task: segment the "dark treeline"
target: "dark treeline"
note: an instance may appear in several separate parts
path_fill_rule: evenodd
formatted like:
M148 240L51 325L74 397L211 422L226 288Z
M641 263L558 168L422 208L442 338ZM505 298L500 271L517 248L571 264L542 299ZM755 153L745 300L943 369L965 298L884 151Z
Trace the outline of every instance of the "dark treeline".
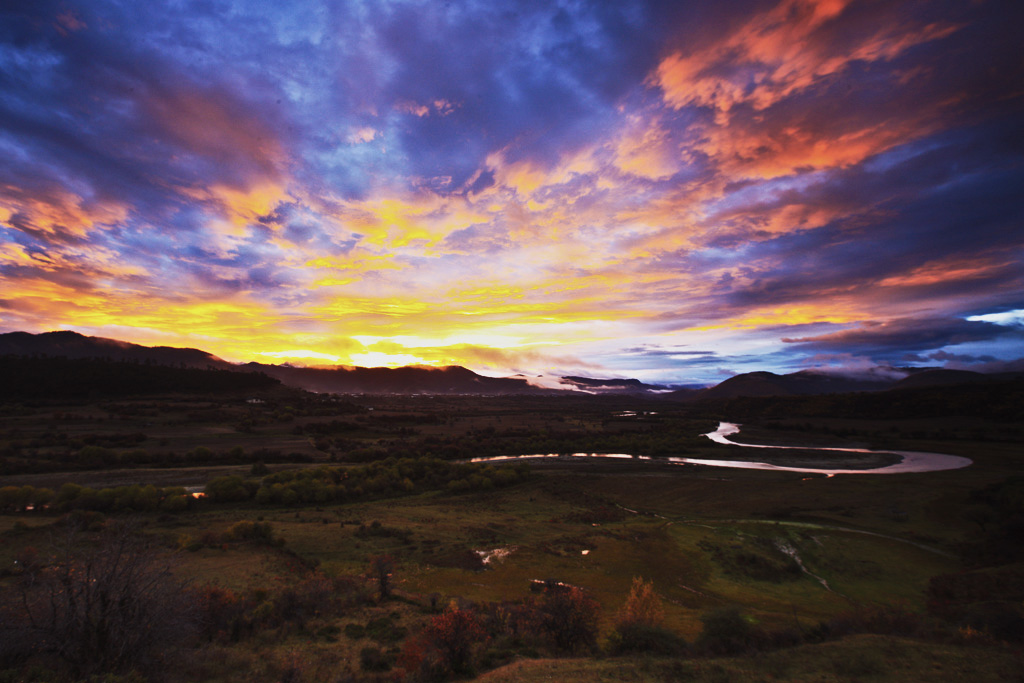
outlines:
M264 477L261 481L247 480L239 476L229 476L213 479L206 485L206 497L213 503L254 501L261 505L297 505L342 502L411 494L434 490L445 490L451 493L485 491L514 484L528 477L529 467L524 465L497 467L467 464L455 464L432 458L392 458L357 467L322 467L283 471Z
M0 512L20 512L48 510L56 512L83 510L102 512L182 512L196 505L254 502L260 505L295 505L346 502L412 494L435 490L457 493L491 490L520 482L529 476L529 467L523 464L500 467L451 463L429 458L391 459L355 467L322 467L278 472L259 479L233 475L215 478L207 483L203 499L196 499L182 487L130 486L96 489L67 482L57 490L27 486L8 486L0 488Z
M240 445L227 450L217 451L201 446L182 453L163 450L154 452L143 448L120 450L95 443L84 445L80 442L89 440L87 434L87 438L67 440L65 450L48 452L36 450L36 440L28 441L28 447L22 442L17 442L0 449L0 475L140 468L171 468L228 465L244 465L262 463L309 463L314 460L310 454L295 452L284 453L280 449L262 448L246 451ZM109 444L113 441L100 438L99 443ZM125 439L142 435L124 435Z
M465 435L406 437L373 446L365 446L345 437L321 438L318 447L338 449L340 457L348 461L367 462L387 458L434 457L446 460L467 460L473 458L506 455L591 452L604 453L624 453L653 456L677 456L707 446L708 442L701 434L713 431L718 424L715 420L652 419L642 430L621 431L565 428L534 429L518 427L503 429L488 427Z
M271 389L280 385L279 381L259 373L212 369L200 369L115 361L107 359L74 359L47 357L1 356L0 361L0 375L5 379L0 385L0 399L17 401L66 397L106 397L156 394L161 393L188 393L204 395L232 392L245 392Z

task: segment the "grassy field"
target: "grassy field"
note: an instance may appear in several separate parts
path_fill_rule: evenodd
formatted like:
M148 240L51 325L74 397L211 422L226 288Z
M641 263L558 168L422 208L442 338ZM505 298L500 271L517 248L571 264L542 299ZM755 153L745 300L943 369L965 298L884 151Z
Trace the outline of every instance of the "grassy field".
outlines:
M314 615L297 627L264 630L237 642L211 642L194 652L188 663L158 679L220 681L374 679L373 656L394 663L403 643L448 604L486 604L529 599L533 581L551 579L583 588L599 603L599 643L606 643L635 577L650 582L662 601L665 627L691 643L699 641L707 613L735 606L757 630L805 632L848 614L895 606L923 615L929 578L966 568L960 545L979 529L964 511L972 504L971 493L1020 473L1021 444L1010 441L937 440L918 424L904 430L900 448L966 455L976 462L965 470L919 474L824 476L621 461L540 462L527 480L506 488L457 494L442 490L349 503L291 507L201 503L186 512L137 514L144 532L172 556L175 575L195 586L214 585L249 595L272 595L311 576L352 577L369 593L375 585L367 575L370 558L386 554L394 558L394 597L384 601L366 600L337 613ZM486 657L484 680L910 680L1007 680L1020 664L1020 654L991 638L959 636L941 641L863 634L746 656L682 658L639 657L552 659L519 651ZM97 433L133 433L141 428L154 450L301 449L313 463L271 463L270 472L345 459L335 445L321 451L294 425L338 418L279 407L252 433L198 417L204 410L230 422L250 413L252 403L227 407L181 401L151 405L143 416L93 405L38 409L28 415L9 410L2 422L9 442L37 440L37 449L60 450L59 440L39 437L64 430L73 439ZM666 421L608 419L612 406L589 407L556 419L545 407L503 399L470 408L456 400L396 399L394 404L374 400L374 422L360 421L356 447L407 444L418 438L469 439L511 428L530 430L570 429L589 434L648 434L666 428ZM0 484L58 487L67 480L95 487L143 483L197 485L228 472L248 476L248 463L25 473L6 476ZM0 514L0 566L10 568L25 547L47 548L54 538L56 513ZM269 524L277 544L227 541L240 521ZM803 444L847 445L850 439L823 431L807 432ZM891 433L887 425L845 423L843 428L860 436ZM724 446L687 440L688 456L720 455ZM763 429L751 433L759 442L784 439ZM19 575L9 569L0 581L13 587Z
M962 647L937 645L908 639L863 635L846 638L840 642L801 646L793 649L752 656L692 661L658 658L646 658L638 660L523 660L483 675L479 680L491 683L550 681L592 681L651 683L665 681L699 681L719 683L759 683L771 681L812 681L824 683L855 681L897 681L917 683L942 683L948 681L1020 681L1020 654L1006 648L983 646Z

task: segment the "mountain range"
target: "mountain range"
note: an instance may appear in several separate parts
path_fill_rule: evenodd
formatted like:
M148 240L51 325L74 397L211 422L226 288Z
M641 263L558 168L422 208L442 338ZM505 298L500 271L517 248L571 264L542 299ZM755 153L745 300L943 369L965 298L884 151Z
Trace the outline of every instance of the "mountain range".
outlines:
M429 394L484 395L547 394L572 391L600 394L641 395L690 402L703 402L739 397L800 396L959 385L1010 379L1008 375L987 375L968 371L931 368L907 368L895 373L849 376L808 370L782 375L762 371L739 374L712 387L673 389L667 386L646 384L636 379L599 379L575 376L562 377L556 382L541 383L522 375L498 378L484 376L459 366L435 367L410 366L397 368L335 367L302 367L256 363L232 364L200 349L159 346L149 347L118 340L87 336L71 331L39 333L15 332L0 334L0 356L102 360L193 369L262 373L286 385L321 393L360 394Z

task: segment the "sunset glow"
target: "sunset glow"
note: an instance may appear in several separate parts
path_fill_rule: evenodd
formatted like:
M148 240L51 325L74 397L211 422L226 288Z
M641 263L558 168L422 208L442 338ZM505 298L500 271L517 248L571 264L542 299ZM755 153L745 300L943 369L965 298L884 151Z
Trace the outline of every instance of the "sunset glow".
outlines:
M1024 70L1017 33L1024 6L997 0L921 3L904 0L779 0L714 3L322 2L188 4L40 0L0 11L0 332L66 329L143 344L198 347L228 360L321 365L463 365L484 374L619 376L667 383L712 382L738 372L875 365L1024 370Z

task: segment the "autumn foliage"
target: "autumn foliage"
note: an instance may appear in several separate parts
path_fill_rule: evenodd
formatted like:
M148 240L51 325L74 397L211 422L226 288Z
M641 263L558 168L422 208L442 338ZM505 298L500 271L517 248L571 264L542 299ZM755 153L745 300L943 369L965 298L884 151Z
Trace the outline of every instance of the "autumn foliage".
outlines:
M476 614L468 609L462 609L453 604L441 614L432 618L418 638L410 639L403 650L402 661L403 668L424 678L435 678L469 672L474 647L486 641L488 636Z
M629 594L617 616L615 628L609 643L611 651L616 653L649 652L670 655L680 653L687 646L683 640L663 626L664 614L660 598L654 590L653 582L645 582L641 577L635 577Z
M664 611L661 604L661 599L654 591L653 582L645 582L641 577L634 577L630 593L618 615L617 621L618 625L630 625L661 626L664 618Z
M596 650L600 609L599 603L582 589L574 586L551 586L546 589L540 606L541 615L541 627L549 636L557 649L569 653L575 653L581 650Z

